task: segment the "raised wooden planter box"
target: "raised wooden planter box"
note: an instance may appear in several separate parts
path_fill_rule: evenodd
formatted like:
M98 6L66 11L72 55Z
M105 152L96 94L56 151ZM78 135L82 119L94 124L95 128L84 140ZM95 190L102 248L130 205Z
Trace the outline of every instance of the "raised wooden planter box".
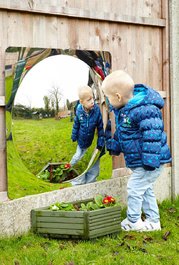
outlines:
M102 208L97 210L89 211L53 211L46 208L41 208L32 210L31 213L32 226L33 232L46 236L58 238L74 238L89 239L109 234L116 233L120 231L120 214L121 210L119 206L112 206L114 207Z

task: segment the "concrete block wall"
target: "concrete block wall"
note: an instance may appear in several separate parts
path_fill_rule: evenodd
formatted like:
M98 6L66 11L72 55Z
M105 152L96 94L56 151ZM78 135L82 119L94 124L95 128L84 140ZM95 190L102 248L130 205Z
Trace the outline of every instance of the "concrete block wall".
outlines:
M42 207L48 206L57 201L62 202L70 202L78 200L82 200L92 198L98 194L106 194L114 196L120 196L122 206L126 205L127 194L126 190L127 182L129 176L118 177L116 173L114 177L109 180L83 185L67 188L60 190L44 193L36 195L28 196L10 201L4 202L0 204L0 237L6 237L19 235L28 232L31 228L31 221L30 214L32 209ZM164 172L158 179L155 186L155 192L158 200L161 201L165 199L171 197L171 172L170 168L165 168Z

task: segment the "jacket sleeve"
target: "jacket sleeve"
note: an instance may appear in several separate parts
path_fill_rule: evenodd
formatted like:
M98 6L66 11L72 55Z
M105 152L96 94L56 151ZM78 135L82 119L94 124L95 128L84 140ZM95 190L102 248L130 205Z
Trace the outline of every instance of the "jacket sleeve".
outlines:
M110 155L114 155L116 156L120 155L121 151L121 149L119 141L117 134L117 130L114 134L112 139L111 140L111 151L109 151Z
M160 111L157 107L153 106L153 107L149 106L144 108L145 109L141 115L142 118L139 125L142 133L142 143L141 152L142 162L145 169L145 167L149 167L154 169L160 167L160 158L162 142L162 135L164 128L161 112Z
M97 128L98 136L97 143L97 147L98 149L102 149L105 144L104 130L103 125L102 115L100 109L98 109L99 113L98 113Z
M110 155L114 155L118 156L121 152L121 150L119 140L117 134L117 130L114 134L112 139L111 128L111 122L109 119L105 130L105 139L106 149L109 151Z
M72 133L71 137L72 141L77 141L78 137L79 127L80 129L80 124L77 114L74 119L73 130L72 128Z

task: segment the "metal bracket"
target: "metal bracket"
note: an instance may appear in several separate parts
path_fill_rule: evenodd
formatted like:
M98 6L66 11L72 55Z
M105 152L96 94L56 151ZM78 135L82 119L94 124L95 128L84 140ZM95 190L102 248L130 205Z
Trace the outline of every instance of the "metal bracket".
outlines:
M5 96L0 96L0 106L5 106Z

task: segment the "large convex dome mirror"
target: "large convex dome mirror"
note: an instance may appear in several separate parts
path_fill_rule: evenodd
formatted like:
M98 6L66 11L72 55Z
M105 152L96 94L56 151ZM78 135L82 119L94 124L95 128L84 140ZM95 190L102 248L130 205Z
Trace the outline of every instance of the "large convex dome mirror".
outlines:
M100 85L104 77L109 73L111 61L109 53L88 51L72 50L21 48L12 47L7 49L6 54L6 120L7 147L8 153L7 159L8 163L8 178L10 183L16 174L17 179L26 177L28 180L38 176L39 172L44 172L46 168L50 172L48 165L69 162L76 150L76 143L72 143L71 138L71 134L75 112L75 108L78 103L78 88L82 85L88 85L92 87L95 101L101 107L104 100L100 90ZM96 144L96 138L93 143L83 158L75 165L74 172L79 175L84 171L90 160ZM52 189L56 188L51 183ZM105 110L101 109L102 113ZM26 188L28 195L28 188Z

